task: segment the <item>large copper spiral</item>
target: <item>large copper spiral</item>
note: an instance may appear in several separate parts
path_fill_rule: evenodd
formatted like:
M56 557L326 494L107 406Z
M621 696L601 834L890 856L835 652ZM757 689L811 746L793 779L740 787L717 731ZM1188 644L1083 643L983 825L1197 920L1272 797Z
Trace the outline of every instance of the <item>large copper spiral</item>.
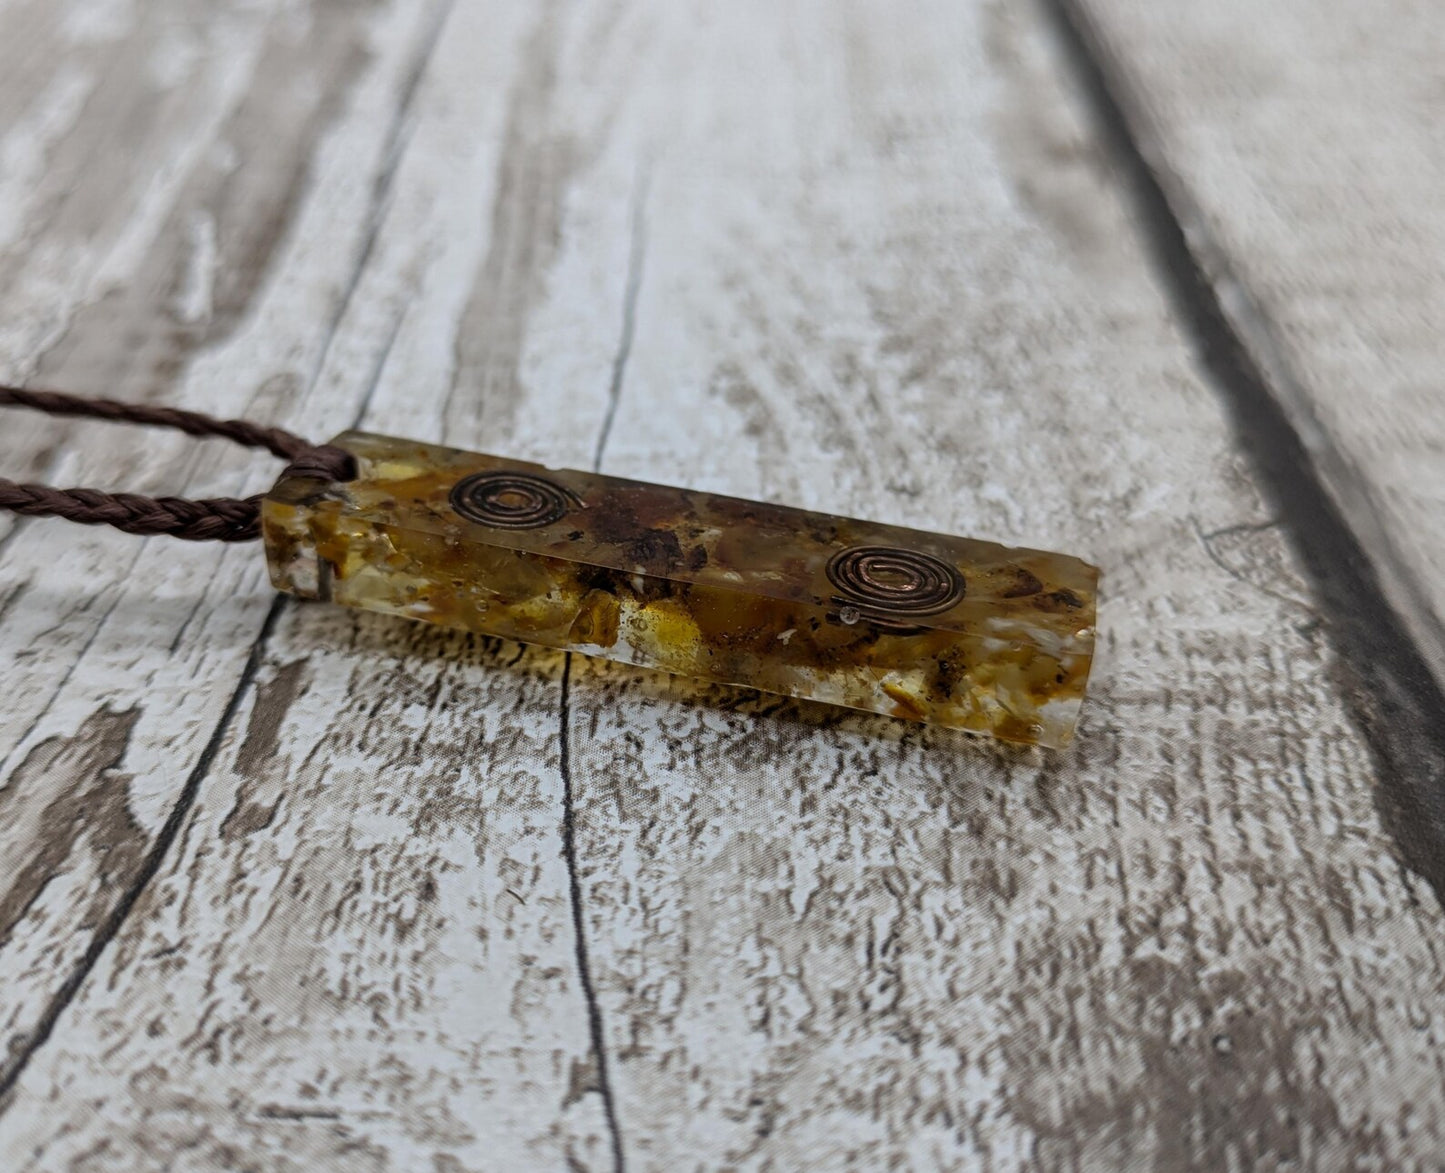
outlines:
M579 502L577 497L567 489L543 477L511 471L473 473L457 483L450 494L451 507L464 519L495 528L514 529L540 528L557 521Z
M871 616L876 614L913 617L937 614L950 609L964 597L965 582L956 568L931 555L904 548L877 546L858 546L841 551L832 558L826 567L828 577L844 598Z

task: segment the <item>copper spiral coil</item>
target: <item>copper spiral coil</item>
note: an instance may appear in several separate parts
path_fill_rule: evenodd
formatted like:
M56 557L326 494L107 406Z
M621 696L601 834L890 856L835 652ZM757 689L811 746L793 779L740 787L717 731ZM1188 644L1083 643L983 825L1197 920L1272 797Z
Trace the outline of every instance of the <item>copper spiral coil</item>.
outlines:
M965 583L957 569L934 556L904 548L876 546L858 546L841 551L829 561L826 570L829 579L845 598L870 617L880 614L913 617L937 614L952 608L964 597Z
M558 520L581 501L566 488L540 476L510 471L473 473L457 483L450 494L450 504L459 515L470 521L495 528L512 529L540 528Z

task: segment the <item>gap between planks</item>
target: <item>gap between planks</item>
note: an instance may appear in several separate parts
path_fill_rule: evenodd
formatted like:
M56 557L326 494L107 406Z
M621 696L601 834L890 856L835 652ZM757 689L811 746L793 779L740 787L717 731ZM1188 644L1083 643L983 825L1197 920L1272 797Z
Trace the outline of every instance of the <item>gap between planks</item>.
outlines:
M1146 107L1131 88L1079 0L1042 0L1104 145L1116 165L1120 184L1135 210L1143 244L1205 380L1225 405L1227 417L1280 527L1306 573L1336 655L1340 692L1377 764L1381 788L1375 800L1407 866L1426 879L1445 903L1445 729L1438 717L1445 709L1445 693L1407 617L1398 612L1380 576L1409 576L1403 567L1381 567L1371 555L1373 548L1341 510L1270 375L1300 384L1280 351L1258 354L1268 335L1263 328L1245 333L1225 305L1230 290L1242 290L1244 305L1254 304L1240 281L1232 274L1199 215L1189 213L1181 183L1168 171L1152 141Z
M610 1076L603 1016L592 975L576 843L576 812L573 775L571 767L570 686L573 652L565 652L559 692L559 766L562 788L562 848L567 871L569 899L578 977L584 998L599 1093L608 1130L614 1173L626 1173L625 1153ZM635 331L637 303L645 265L646 241L645 211L648 187L648 171L641 167L632 194L629 255L620 334L609 381L607 407L599 431L591 471L599 473L623 387Z

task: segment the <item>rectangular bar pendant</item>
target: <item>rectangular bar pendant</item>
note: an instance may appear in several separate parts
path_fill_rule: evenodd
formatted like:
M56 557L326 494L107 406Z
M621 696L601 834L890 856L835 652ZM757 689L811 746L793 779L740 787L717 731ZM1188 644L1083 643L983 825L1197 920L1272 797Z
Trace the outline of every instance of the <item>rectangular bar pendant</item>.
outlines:
M358 477L344 484L284 475L262 502L263 531L272 581L283 592L710 680L1053 747L1068 744L1082 700L1093 653L1097 569L1075 558L499 458L411 441L349 431L332 442L356 455Z

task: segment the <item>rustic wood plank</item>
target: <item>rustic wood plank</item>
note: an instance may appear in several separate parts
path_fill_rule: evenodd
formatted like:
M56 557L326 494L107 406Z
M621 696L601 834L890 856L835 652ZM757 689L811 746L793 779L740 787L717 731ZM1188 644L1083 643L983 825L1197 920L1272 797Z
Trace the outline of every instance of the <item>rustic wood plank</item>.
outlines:
M416 143L412 102L450 6L327 5L256 12L248 60L230 43L195 51L194 71L251 69L209 134L224 166L203 158L151 226L156 239L130 251L135 269L107 275L53 311L65 318L60 344L42 337L39 357L13 364L49 381L86 388L86 376L105 369L128 392L234 413L238 372L254 387L247 410L318 435L357 418L376 389L392 345L412 354L400 398L370 418L411 433L442 428L444 389L434 381L428 418L415 410L426 371L450 379L450 355L427 335L436 322L454 323L490 238L478 204L496 186L495 206L523 219L505 247L530 230L538 258L506 258L497 286L525 318L517 290L547 271L552 224L525 220L548 176L527 171L538 144L527 118L547 89L536 57L554 46L496 7L466 13L448 68L466 84L435 99L458 105ZM5 844L17 858L6 969L14 1071L66 1004L89 943L102 937L153 859L171 865L191 840L190 825L170 826L232 726L224 709L239 686L253 702L233 742L254 777L218 815L228 842L267 827L275 801L270 729L302 680L288 659L251 660L277 633L259 629L270 602L258 553L125 542L119 535L22 525L6 550L14 613L3 629L12 649L40 649L8 729L13 755ZM535 743L557 737L556 700L499 673L495 646L470 668L512 708L542 707L521 739L473 728L477 691L456 713L469 738L485 735L519 772L496 803L519 817L492 817L507 873L499 894L518 921L488 950L521 975L512 994L489 1001L478 1021L500 1018L497 1043L465 1030L460 1071L497 1051L506 1144L489 1150L522 1166L533 1143L552 1155L610 1144L595 1097L583 1097L590 1040L582 1001L541 997L573 976L570 913L555 815L557 775ZM55 468L41 429L34 466L58 479L236 492L247 463L180 444L145 443L90 429L80 459ZM378 231L383 214L418 223L450 199L446 237L406 238L391 264ZM298 926L238 898L238 930L282 955ZM259 1103L253 1115L283 1150L296 1152L294 1119L308 1120L305 1099ZM488 943L475 926L499 920L488 905L453 922L462 962ZM107 34L135 62L155 52L145 30L123 20ZM187 1140L162 1127L112 1158L124 1163ZM263 1001L306 980L301 968L267 968ZM405 145L412 159L438 159L398 191L394 169ZM476 417L463 400L449 434L476 443ZM417 290L416 244L443 260L428 270L429 294ZM610 356L616 325L598 298L601 350ZM162 873L136 914L172 901ZM430 652L438 691L457 660ZM69 135L104 139L79 108ZM360 1023L372 1030L379 1008L368 990ZM55 638L57 612L78 630L68 641ZM191 1045L217 1047L221 1038L198 1027ZM181 300L199 305L196 321L176 321ZM376 688L398 689L398 674L381 667ZM456 1080L426 1053L433 1081ZM372 708L375 688L356 691L361 713ZM570 1095L575 1106L561 1127L555 1107ZM417 759L434 789L435 755ZM398 336L409 310L421 332ZM194 990L202 1021L216 1010ZM211 245L187 229L210 223ZM538 770L552 789L531 794ZM371 773L351 775L370 794ZM468 840L477 828L458 810ZM107 302L107 281L125 294ZM441 981L463 990L465 974ZM428 810L451 810L439 794Z
M80 389L162 398L189 406L280 414L327 344L327 313L354 262L366 202L363 190L349 219L306 227L325 248L328 266L287 264L285 226L298 216L299 178L326 165L316 109L350 94L373 32L366 11L327 13L309 28L299 13L248 5L215 11L172 3L108 15L94 5L21 6L7 10L0 44L24 83L32 59L58 61L72 98L57 102L50 86L22 84L7 94L19 114L6 139L6 156L33 159L33 184L12 191L1 300L7 377L30 375ZM8 950L5 1022L12 1060L22 1054L53 998L133 882L190 769L217 728L269 604L262 576L248 552L198 549L192 557L95 529L60 537L52 527L21 524L4 534L4 623L10 690L0 721L6 775L4 873L15 878L0 904ZM262 463L220 447L188 445L177 437L62 427L7 413L6 470L64 482L228 495L265 483ZM380 132L358 125L351 135L359 175L378 152ZM297 123L271 134L276 100L296 106ZM311 43L317 72L298 78L298 58ZM258 293L265 278L281 277L269 305ZM401 67L398 51L372 84Z
M1066 6L1087 30L1131 125L1227 315L1289 417L1438 679L1445 684L1445 422L1440 400L1439 322L1445 318L1445 285L1437 259L1445 252L1445 216L1437 194L1445 180L1436 106L1445 58L1445 31L1433 7L1405 0L1367 6L1294 0L1262 6L1234 0L1204 5L1146 0L1067 0Z
M1051 757L320 608L281 608L158 873L17 1081L0 1119L0 1149L48 1168L816 1168L1426 1166L1442 1144L1440 905L1396 860L1373 808L1373 764L1329 682L1330 658L1307 593L1152 280L1035 7L974 4L697 6L635 2L608 11L459 3L423 71L426 20L378 8L374 53L317 142L283 243L234 336L185 354L171 392L213 407L236 377L301 376L258 406L310 431L351 423L635 475L1076 550L1107 570L1098 686L1074 751ZM266 603L243 558L147 543L131 576L113 568L133 540L100 537L86 594L47 568L85 532L26 525L5 550L7 651L43 647L35 681L58 697L14 748L4 845L62 843L74 809L100 810L75 851L22 857L43 885L0 952L7 988L29 989L23 1031L72 963L116 848L144 853L240 675ZM77 608L67 643L42 632L62 604ZM97 438L90 477L123 447ZM179 635L174 610L200 596L201 611Z
M66 273L76 250L91 247L90 284L47 302L58 323L13 365L65 386L161 397L203 408L285 419L307 429L322 426L292 402L311 384L337 346L330 327L352 290L404 124L402 100L432 36L437 11L322 6L313 13L250 11L246 39L218 40L201 7L181 12L199 40L184 78L236 74L224 108L186 128L202 142L186 174L184 140L150 162L159 170L178 166L182 173L151 227L157 241L115 241L137 231L139 194L103 222L86 220L64 233L40 216L29 220L47 242L21 233L14 257L22 322L47 275L35 255ZM6 1016L12 1058L22 1057L91 941L132 885L236 686L270 598L256 553L145 545L103 532L26 525L5 549L8 613L4 629L15 689L3 715L10 767L6 798ZM222 493L265 482L259 463L170 441L86 430L84 445L57 462L52 429L36 429L33 465L55 479ZM97 45L95 59L153 60L161 37L143 16ZM354 415L384 331L344 358L345 382L355 403L332 399L317 414L330 427L338 408ZM51 155L93 157L108 134L82 107L67 136L57 129ZM375 313L396 320L408 291L400 285L371 296L356 326L375 327ZM68 199L101 208L120 178L101 170ZM203 310L194 322L178 318L177 303L193 291ZM511 67L499 45L490 84L505 86ZM288 102L297 121L276 128L276 101ZM325 119L306 121L324 102L333 106ZM44 55L47 45L2 43ZM140 74L130 84L148 94L148 77Z
M1218 409L1200 397L1141 265L1031 13L936 5L803 16L767 57L756 46L762 5L713 38L718 111L673 180L662 170L653 184L648 238L690 243L649 251L627 386L609 453L610 472L667 474L825 507L837 499L905 520L1086 550L1106 568L1108 662L1079 747L1064 763L1002 757L986 765L937 732L916 736L767 701L734 700L727 718L685 686L579 662L573 706L573 769L590 878L586 901L624 1131L642 1167L667 1167L678 1131L723 1167L1227 1167L1429 1161L1442 1125L1438 1066L1414 1018L1374 1019L1389 996L1359 978L1357 944L1402 915L1421 918L1382 984L1416 983L1421 1007L1439 995L1438 907L1417 908L1376 830L1367 854L1335 852L1373 822L1362 755L1323 677L1327 659L1285 550L1233 469ZM708 389L708 414L741 409L756 455L743 466L706 431L683 446L665 412L678 383ZM1362 1056L1389 1052L1414 1074L1384 1092ZM1362 1011L1375 1025L1336 1036L1330 1004ZM1402 1103L1413 1104L1425 1131L1413 1136L1388 1124ZM711 271L729 298L695 279Z

